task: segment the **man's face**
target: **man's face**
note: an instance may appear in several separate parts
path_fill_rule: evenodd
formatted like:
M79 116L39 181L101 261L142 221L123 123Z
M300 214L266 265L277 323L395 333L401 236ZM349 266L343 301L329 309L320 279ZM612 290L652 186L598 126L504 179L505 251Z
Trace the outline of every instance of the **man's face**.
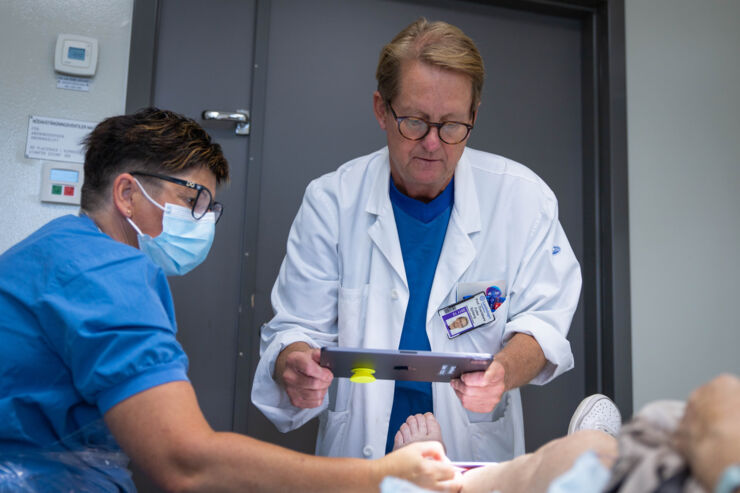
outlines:
M398 132L398 124L377 90L374 95L374 110L380 125L387 133L392 178L398 189L410 197L428 202L441 193L453 177L456 166L467 140L451 145L441 141L437 129L433 127L423 139L416 141L408 140ZM471 79L460 73L442 69L417 61L407 61L402 64L399 93L390 103L397 115L417 117L432 122L454 121L473 124L470 113L472 97Z

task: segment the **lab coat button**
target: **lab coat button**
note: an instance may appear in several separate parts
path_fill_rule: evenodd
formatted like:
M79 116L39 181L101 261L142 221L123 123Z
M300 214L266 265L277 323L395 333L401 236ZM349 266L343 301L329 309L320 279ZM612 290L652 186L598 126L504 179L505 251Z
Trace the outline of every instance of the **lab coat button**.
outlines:
M367 445L363 448L362 452L364 456L364 457L368 458L372 457L373 451L373 447L369 445Z
M394 300L398 299L398 291L396 289L392 289L391 292L391 298Z

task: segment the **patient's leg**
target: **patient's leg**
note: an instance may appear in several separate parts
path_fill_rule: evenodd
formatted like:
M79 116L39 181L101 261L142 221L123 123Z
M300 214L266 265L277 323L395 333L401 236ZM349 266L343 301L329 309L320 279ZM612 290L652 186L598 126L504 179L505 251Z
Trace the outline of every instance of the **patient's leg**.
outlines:
M617 456L618 451L616 439L607 433L594 430L583 430L556 440L552 440L533 453L522 455L510 461L473 469L463 475L464 486L462 492L467 493L500 491L502 493L529 493L546 492L550 482L571 468L577 458L587 450L595 451L604 466L610 468Z

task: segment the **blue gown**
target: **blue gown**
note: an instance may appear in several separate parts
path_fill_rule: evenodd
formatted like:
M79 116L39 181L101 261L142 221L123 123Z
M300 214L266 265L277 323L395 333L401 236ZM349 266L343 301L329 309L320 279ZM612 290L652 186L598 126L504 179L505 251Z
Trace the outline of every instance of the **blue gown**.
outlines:
M51 221L0 256L0 426L0 491L22 470L22 478L38 491L68 490L83 491L135 491L127 466L127 460L102 420L103 415L114 406L134 394L164 383L187 379L188 359L175 337L176 327L172 298L164 273L137 249L114 240L100 231L90 217L68 215Z

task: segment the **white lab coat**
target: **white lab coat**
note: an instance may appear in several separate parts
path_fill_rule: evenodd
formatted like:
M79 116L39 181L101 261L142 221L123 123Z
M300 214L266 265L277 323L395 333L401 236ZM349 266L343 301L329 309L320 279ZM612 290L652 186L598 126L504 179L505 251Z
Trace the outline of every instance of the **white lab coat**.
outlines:
M252 402L283 432L297 428L320 414L320 426L316 449L317 455L377 458L384 455L395 382L379 380L370 384L355 384L344 378L336 378L320 408L302 409L292 406L285 391L273 380L274 363L282 348L301 340L315 347L330 345L371 348L398 348L409 295L401 249L389 193L390 168L387 147L354 160L310 183L289 234L286 254L271 296L276 316L262 327L261 356L254 378ZM579 298L581 282L579 266L559 223L556 197L544 182L526 167L499 156L466 148L455 170L454 204L429 297L426 330L433 351L498 352L516 332L532 335L542 347L548 364L532 383L543 384L573 367L573 357L566 335ZM518 389L506 393L492 413L479 414L465 410L448 382L432 384L434 413L440 424L448 456L453 460L498 461L510 459L524 452L522 405ZM506 300L495 312L497 320L450 340L436 310L455 302L457 283L506 280Z

